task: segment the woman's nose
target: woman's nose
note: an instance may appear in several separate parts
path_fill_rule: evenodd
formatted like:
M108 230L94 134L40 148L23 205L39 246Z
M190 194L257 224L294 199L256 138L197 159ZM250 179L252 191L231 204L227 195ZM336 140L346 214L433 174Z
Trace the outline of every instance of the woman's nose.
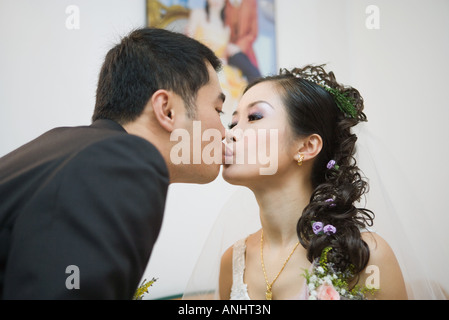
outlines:
M226 129L225 135L226 141L227 143L236 142L236 137L235 139L234 131L231 129Z

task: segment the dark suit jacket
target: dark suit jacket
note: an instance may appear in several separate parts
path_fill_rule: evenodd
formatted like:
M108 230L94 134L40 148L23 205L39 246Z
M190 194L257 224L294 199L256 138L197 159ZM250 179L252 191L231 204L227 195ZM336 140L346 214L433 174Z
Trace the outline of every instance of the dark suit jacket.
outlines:
M144 139L129 134L118 124L109 120L98 120L90 126L53 129L0 159L0 297L4 299L130 299L138 286L148 261L161 226L169 180L167 167L161 155L155 147ZM72 288L79 274L79 289ZM79 273L75 271L68 266L77 266Z

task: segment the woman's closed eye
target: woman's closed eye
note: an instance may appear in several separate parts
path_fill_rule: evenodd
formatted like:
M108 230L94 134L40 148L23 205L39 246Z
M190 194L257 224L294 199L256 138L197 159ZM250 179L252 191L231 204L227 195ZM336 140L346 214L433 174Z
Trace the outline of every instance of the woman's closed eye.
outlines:
M253 113L248 115L248 122L251 122L259 120L263 118L263 115L261 113L257 112ZM228 128L231 129L237 125L238 123L238 121L234 122L233 122L228 125Z
M263 115L261 113L257 112L253 113L248 115L248 121L250 122L259 120L263 118Z

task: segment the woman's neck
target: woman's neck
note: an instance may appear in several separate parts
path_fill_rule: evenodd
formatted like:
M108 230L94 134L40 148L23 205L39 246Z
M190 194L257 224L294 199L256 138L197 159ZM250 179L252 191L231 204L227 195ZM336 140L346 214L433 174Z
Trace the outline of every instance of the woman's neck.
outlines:
M267 245L278 246L287 246L297 242L298 238L296 230L297 223L302 214L303 210L308 204L313 190L309 181L297 175L291 175L277 183L265 184L264 188L254 188L253 191L259 205L261 222L264 233L264 238Z

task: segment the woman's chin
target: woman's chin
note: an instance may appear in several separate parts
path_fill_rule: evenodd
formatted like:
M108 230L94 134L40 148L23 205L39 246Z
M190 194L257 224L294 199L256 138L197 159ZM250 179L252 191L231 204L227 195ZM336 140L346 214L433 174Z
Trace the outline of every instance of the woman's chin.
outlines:
M227 164L223 165L222 176L225 181L229 183L234 185L245 186L249 186L256 181L261 178L261 177L257 169L247 165Z

